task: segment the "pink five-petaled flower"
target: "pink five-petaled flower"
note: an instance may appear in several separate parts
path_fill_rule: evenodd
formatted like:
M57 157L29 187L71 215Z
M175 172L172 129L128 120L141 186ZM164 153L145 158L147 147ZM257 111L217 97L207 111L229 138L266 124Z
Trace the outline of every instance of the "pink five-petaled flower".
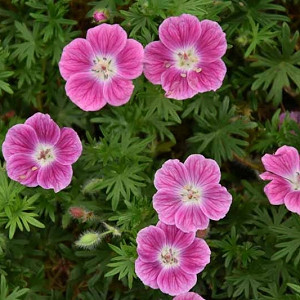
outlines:
M76 132L70 128L59 128L57 124L47 114L37 113L26 120L25 124L18 124L9 129L2 147L3 155L6 161L6 167L8 175L11 179L15 180L28 187L33 187L40 186L45 189L53 189L56 193L70 184L72 177L72 164L77 161L82 151L82 144Z
M175 300L205 300L205 299L201 297L201 296L197 294L192 292L187 292L189 293L182 294L177 296L172 299Z
M274 155L270 154L265 154L262 158L262 162L266 170L266 171L259 176L264 180L271 180L271 182L265 186L264 190L271 204L276 205L285 204L288 210L300 214L300 164L299 153L294 147L286 146L282 146L276 151Z
M219 183L221 175L219 166L213 159L207 159L203 156L198 154L193 154L188 157L184 163L176 159L171 159L165 162L162 167L155 173L154 184L158 191L153 197L153 206L157 212L160 220L165 223L171 225L175 225L184 232L188 232L206 229L209 224L209 219L215 220L219 220L226 215L230 207L232 201L232 197L225 187L221 186Z
M210 91L215 91L221 86L226 73L226 67L221 58L226 53L227 45L225 35L220 26L215 22L208 20L199 21L195 16L184 14L177 17L171 17L165 20L159 27L159 35L160 41L152 42L146 46L144 60L144 73L147 79L154 84L161 84L166 93L166 97L181 100L193 97L195 94Z
M143 229L137 234L137 251L139 256L135 263L135 269L137 276L141 279L144 284L149 286L154 289L158 288L163 292L173 296L188 292L196 283L197 279L197 274L203 270L210 261L210 249L204 240L195 237L194 233L185 233L174 226L167 225L160 221L156 226L150 226Z
M60 72L62 76L67 82L65 88L67 94L72 101L83 110L88 111L94 111L99 110L108 103L114 106L119 106L128 102L132 94L134 87L132 80L138 77L142 72L143 48L141 44L132 39L127 39L127 33L118 25L102 24L88 30L86 39L80 38L75 39L64 48L59 65Z

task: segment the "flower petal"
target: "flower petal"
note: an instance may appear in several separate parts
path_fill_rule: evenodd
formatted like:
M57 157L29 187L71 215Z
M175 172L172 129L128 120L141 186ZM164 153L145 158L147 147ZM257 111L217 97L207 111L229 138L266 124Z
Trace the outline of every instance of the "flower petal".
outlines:
M4 157L6 161L14 154L33 154L34 150L38 143L38 139L35 130L30 126L22 124L17 124L9 129L7 133L4 141L2 145L2 152Z
M195 185L202 186L209 184L214 184L219 183L221 177L220 168L216 162L217 161L215 161L211 159L206 159L203 155L197 154L193 154L188 157L184 163L184 164L188 171L191 182Z
M163 268L158 276L157 281L158 286L161 291L172 296L188 292L196 283L197 281L197 276L194 274L188 274L178 267L179 268Z
M131 96L134 89L134 86L130 80L124 79L118 76L112 78L109 82L105 83L104 86L103 92L105 101L111 105L115 106L119 106L124 104L128 102L129 101Z
M69 79L69 77L75 73L84 72L89 72L93 65L93 57L95 56L92 48L89 42L82 38L77 38L64 47L61 58L59 64L60 73L65 80Z
M95 111L99 110L106 105L106 101L104 100L103 93L103 83L98 79L90 73L76 73L69 78L67 82L65 87L66 93L73 103L74 103L84 111Z
M157 212L160 220L165 223L169 225L174 225L175 223L175 214L179 208L182 204L179 193L177 193L172 190L163 188L163 189L158 190L158 191L153 197L153 206L154 208Z
M285 206L286 204L287 209L300 215L300 191L294 191L289 193L285 196L284 200Z
M116 58L116 62L118 70L118 75L124 78L129 79L134 79L141 75L143 70L143 61L144 51L143 47L140 43L135 40L131 39L128 39L124 48L117 56Z
M62 128L61 131L60 138L56 145L55 146L55 151L56 159L60 164L65 165L70 165L77 161L82 152L82 145L78 135L72 128Z
M39 142L42 143L53 145L59 140L60 134L60 129L58 125L54 122L48 114L36 113L35 114L26 120L25 124L31 126L35 131L37 135Z
M187 80L190 87L194 90L201 93L209 91L215 91L220 88L223 82L226 72L226 66L224 62L220 59L210 63L205 63L201 62L197 65L201 70L201 72L192 71L188 72L187 76Z
M211 253L210 249L207 244L203 239L195 238L194 242L187 248L183 250L181 254L179 259L182 270L189 274L197 274L201 272L210 261L210 257Z
M195 234L193 232L187 233L183 232L173 225L168 225L162 222L158 222L157 227L161 229L162 229L165 234L166 240L166 244L176 248L179 249L183 249L191 245L195 238Z
M144 285L146 285L154 289L158 288L157 282L157 278L162 268L161 264L158 262L145 262L138 258L135 262L135 271L138 277L140 278Z
M262 162L266 170L275 174L283 177L289 179L293 179L295 175L299 170L299 156L298 152L294 147L286 146L282 146L276 151L274 155L270 154L265 154L262 158Z
M206 63L212 62L222 57L225 53L227 48L226 35L223 31L220 25L216 22L209 20L204 20L200 22L201 34L198 41L196 46L200 57L200 60Z
M191 98L198 93L198 91L192 87L190 83L188 81L187 77L182 77L182 75L187 76L191 73L197 73L193 71L189 72L188 75L187 75L174 67L172 67L168 69L163 73L162 72L161 80L162 86L163 88L166 92L165 96L168 98L172 98L178 100L184 100L190 98Z
M166 71L169 67L173 65L174 61L172 57L172 52L167 48L159 41L149 43L145 48L144 59L144 75L151 83L156 84L161 84L161 79L162 73Z
M127 38L127 34L125 30L121 26L117 24L112 25L108 24L102 24L88 30L86 37L93 49L96 55L109 55L113 56L117 54L123 50L126 44Z
M138 235L136 240L138 245L137 247L137 251L139 255L139 256L143 261L150 262L154 262L158 260L159 254L166 242L166 239L165 234L162 229L159 228L154 226L149 226L139 231Z
M175 188L180 189L185 185L188 180L188 174L184 165L177 159L170 159L164 163L161 168L155 173L154 182L156 189L163 189L161 188L173 189Z
M280 205L284 203L285 196L289 193L292 192L292 188L290 183L287 180L280 178L272 180L269 184L268 184L264 187L264 191L271 204L276 205Z
M206 300L199 295L193 292L189 292L187 293L186 293L179 295L172 299L175 300Z
M282 177L267 171L263 173L258 176L263 180L271 180L276 179L280 178L278 179L282 178Z
M227 190L227 189L219 184L211 184L213 185L208 185L202 190L201 201L201 209L204 214L209 218L213 220L219 220L225 217L229 210L232 202L232 198L231 194Z
M42 188L47 189L53 189L56 193L65 188L70 184L72 177L72 172L73 174L72 167L69 165L63 165L57 162L54 162L51 164L41 168L39 171L37 179L38 183Z
M37 180L38 169L38 165L34 160L31 155L26 154L26 151L22 154L18 153L9 157L6 167L8 176L13 180L17 181L26 186L31 187L35 187L38 185Z
M186 48L195 44L198 40L200 36L201 32L200 22L197 17L187 14L183 14L180 16L174 17L170 17L164 20L159 27L159 37L162 42L165 46L171 50L175 51L179 49Z
M185 232L194 232L198 230L202 230L207 228L209 224L209 218L204 214L199 206L200 205L187 204L189 205L184 205L180 207L176 213L175 218L175 223L178 228Z

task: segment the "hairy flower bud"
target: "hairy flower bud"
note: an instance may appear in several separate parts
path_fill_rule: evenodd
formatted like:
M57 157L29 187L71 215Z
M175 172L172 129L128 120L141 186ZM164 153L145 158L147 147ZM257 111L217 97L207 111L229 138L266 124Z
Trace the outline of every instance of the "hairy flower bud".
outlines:
M81 248L88 249L92 249L96 247L101 241L101 234L95 231L85 231L75 243L75 245Z
M71 207L70 206L69 211L70 214L73 218L78 219L82 218L85 214L85 210L80 207Z
M70 207L69 210L70 215L75 219L79 219L85 222L94 218L94 213L86 210L80 207Z

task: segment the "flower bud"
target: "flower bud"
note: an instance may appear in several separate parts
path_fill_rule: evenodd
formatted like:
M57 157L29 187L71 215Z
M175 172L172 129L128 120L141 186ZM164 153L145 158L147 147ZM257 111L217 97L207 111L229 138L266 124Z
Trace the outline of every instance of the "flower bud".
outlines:
M85 222L94 218L94 213L86 210L80 207L70 207L69 210L70 215L75 219L79 219Z
M88 249L92 249L96 247L101 241L101 234L95 231L85 231L75 243L75 245L81 248Z
M209 227L203 230L197 230L196 235L196 237L204 239L208 236L209 231Z
M106 227L109 232L110 233L114 236L121 236L121 233L119 229L115 227L111 226L108 224L104 222L103 223L105 227Z
M98 10L94 12L93 17L94 21L97 23L105 22L109 17L109 14L107 10Z
M80 207L70 207L69 210L70 215L74 218L77 219L83 218L83 217L85 214L85 210Z

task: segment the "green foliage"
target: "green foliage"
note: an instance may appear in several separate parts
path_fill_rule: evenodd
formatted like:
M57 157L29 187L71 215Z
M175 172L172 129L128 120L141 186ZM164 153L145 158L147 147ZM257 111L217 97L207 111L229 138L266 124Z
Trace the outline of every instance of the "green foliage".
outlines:
M3 92L3 91L8 93L12 95L13 91L10 86L10 85L6 80L14 74L14 72L5 70L6 68L6 61L9 56L9 52L1 47L0 48L0 96Z
M281 35L279 38L281 45L281 51L277 47L265 46L262 56L256 56L257 61L252 64L253 67L263 67L267 69L263 72L255 75L256 80L252 83L252 89L256 90L261 87L265 90L269 90L267 100L273 100L274 104L279 104L282 99L282 90L286 87L291 87L291 81L295 84L298 89L300 88L300 71L298 67L300 59L300 53L294 51L299 35L298 30L290 40L290 28L285 22L282 27Z
M190 142L197 144L197 152L208 152L209 149L210 156L214 158L217 162L221 163L223 160L232 159L234 154L240 156L244 156L245 152L242 147L248 145L247 141L241 139L240 137L247 138L248 134L245 130L257 127L255 122L251 122L243 117L235 117L235 107L229 107L229 98L225 98L221 103L217 101L207 118L196 117L198 127L194 136L189 139Z
M132 244L128 245L125 243L121 243L119 247L113 245L109 245L112 249L112 250L118 254L119 255L111 259L111 263L107 264L109 265L107 266L112 268L113 269L104 275L107 277L119 274L118 280L119 278L119 280L127 276L128 284L129 288L132 288L133 280L136 277L134 269L134 263L136 259L136 250L134 245Z
M281 125L279 120L280 110L277 110L272 117L271 120L266 120L265 124L260 124L258 131L257 139L256 143L252 145L251 150L256 151L263 153L271 150L277 145L281 146L284 145L288 145L293 146L297 148L300 146L300 140L296 137L300 135L300 130L298 124L293 120L291 120L288 113L287 114L284 120Z
M26 288L22 289L18 288L18 287L13 290L12 293L9 293L9 289L7 285L6 279L5 279L4 275L1 275L0 288L0 299L3 300L18 300L23 299L19 297L21 297L27 293L30 290Z
M0 224L6 224L5 228L9 230L9 239L13 238L14 235L17 228L23 232L24 227L27 231L30 231L30 225L40 228L44 228L44 225L35 218L39 215L34 212L35 208L33 205L35 201L39 198L40 194L36 194L33 196L28 198L27 196L23 197L19 194L24 190L24 187L17 183L13 181L8 181L5 172L1 167L0 172Z
M121 198L127 200L133 195L139 195L140 188L145 186L144 179L142 172L147 166L147 162L149 162L149 158L144 154L148 145L152 139L152 136L141 141L137 138L131 138L129 134L126 132L120 136L116 133L112 139L107 132L103 132L104 136L100 143L95 142L90 139L91 145L87 145L91 151L92 158L89 156L85 159L92 164L86 167L90 169L97 162L101 162L103 165L103 180L100 180L87 190L90 193L94 193L106 188L107 200L111 200L112 204L112 209L115 211ZM88 155L90 155L87 150Z
M275 232L277 236L278 241L283 241L275 245L276 248L280 248L280 250L275 253L271 258L273 260L277 260L281 258L285 258L288 263L293 257L293 263L296 267L300 261L300 238L299 234L300 230L300 221L297 216L293 216L286 224L278 226L271 227L271 230Z

